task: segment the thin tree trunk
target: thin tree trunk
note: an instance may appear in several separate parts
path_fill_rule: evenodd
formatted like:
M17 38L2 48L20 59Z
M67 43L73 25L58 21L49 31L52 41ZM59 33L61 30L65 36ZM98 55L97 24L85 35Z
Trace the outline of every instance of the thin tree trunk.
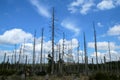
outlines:
M87 59L88 61L87 57L88 59L87 54L86 43L85 32L84 35L84 47L85 59L85 74L88 75L88 64L86 63L88 63Z
M33 69L33 71L32 69L34 75L35 67L35 47L36 39L35 41L36 35L36 31L34 32L34 36L33 49L33 64L32 62L33 66L32 65Z
M95 47L96 58L97 70L99 70L98 64L98 60L97 49L97 44L96 35L95 24L93 23L94 35Z
M55 73L54 72L54 9L53 7L52 19L52 68L51 71L52 69L51 74Z
M110 46L110 42L108 40L108 44L109 56L109 61L110 59L109 66L109 71L112 71L112 67L111 58Z
M40 62L41 68L40 66L40 71L42 71L42 59L43 47L43 35L44 29L42 27L42 31L41 35L42 33L41 44L41 55Z

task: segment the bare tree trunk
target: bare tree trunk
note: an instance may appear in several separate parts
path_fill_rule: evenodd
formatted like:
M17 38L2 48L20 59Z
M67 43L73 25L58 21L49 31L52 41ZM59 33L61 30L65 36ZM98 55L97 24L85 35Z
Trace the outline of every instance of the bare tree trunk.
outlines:
M15 46L15 52L14 50L15 56L15 66L16 64L16 43Z
M33 64L32 62L33 66L32 65L33 69L33 71L32 69L34 75L35 65L35 47L36 39L35 41L36 35L36 29L34 33L34 37L33 50Z
M5 66L6 54L5 52L4 57L2 67L3 70Z
M3 65L5 63L6 57L6 53L4 54Z
M92 71L94 71L94 66L93 57L92 60Z
M62 57L61 61L62 59L61 66L61 75L63 72L63 63L64 59L63 61L64 51L64 44L65 34L63 32L63 42L62 46L63 44L62 49Z
M41 68L40 66L40 71L42 71L42 59L43 47L43 35L44 29L42 27L42 31L41 35L42 33L41 44L41 55L40 62Z
M112 71L112 67L111 58L110 46L110 42L108 40L108 44L109 56L109 61L110 59L109 66L109 71Z
M85 74L88 75L88 59L87 54L86 43L85 32L84 35L84 47L85 59Z
M54 72L54 9L53 7L52 19L52 68L51 71L52 69L51 74L55 73Z
M106 57L104 55L104 71L107 71L106 62Z
M93 23L94 35L95 46L96 58L97 70L99 70L98 64L98 60L97 49L97 44L96 35L95 24Z
M80 44L78 43L77 51L78 55L78 74L79 72L79 50Z
M78 55L78 65L79 63L79 50L80 44L78 43L77 51Z
M7 58L7 71L9 68L9 55Z

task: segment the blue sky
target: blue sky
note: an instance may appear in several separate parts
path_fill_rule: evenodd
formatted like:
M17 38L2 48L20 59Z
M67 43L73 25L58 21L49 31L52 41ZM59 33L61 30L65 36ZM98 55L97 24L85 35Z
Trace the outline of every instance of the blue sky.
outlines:
M54 6L55 12L55 39L55 43L62 43L61 38L62 40L62 34L64 31L66 38L66 44L71 42L71 40L74 46L74 50L77 46L78 41L79 41L81 46L80 49L82 52L83 48L83 32L85 32L87 41L87 48L88 56L92 56L93 57L95 56L94 52L93 23L94 21L95 25L97 34L97 38L98 44L97 43L98 49L98 53L100 57L102 57L108 53L108 43L106 42L110 41L111 50L111 54L119 57L120 47L120 42L119 44L120 38L120 10L120 0L0 0L0 45L1 57L3 57L3 52L11 52L14 48L14 44L18 44L18 50L21 43L22 45L24 41L25 38L26 40L26 46L32 47L32 42L34 31L35 30L37 31L37 35L36 39L39 40L37 44L39 49L40 45L41 29L43 26L44 30L44 42L45 46L50 46L51 32L50 28L51 26L51 21L52 9ZM76 56L76 52L74 52L74 56ZM38 52L40 51L38 48ZM28 54L30 53L25 53Z

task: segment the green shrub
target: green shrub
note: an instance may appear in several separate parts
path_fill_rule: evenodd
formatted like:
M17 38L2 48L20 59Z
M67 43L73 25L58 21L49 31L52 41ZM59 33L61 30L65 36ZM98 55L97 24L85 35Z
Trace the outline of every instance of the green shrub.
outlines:
M5 69L1 70L0 71L0 75L10 76L11 75L15 74L16 70L10 70L12 69L8 70Z
M90 76L89 75L89 80L120 80L120 79L119 75L107 73L101 72L97 72L97 73Z

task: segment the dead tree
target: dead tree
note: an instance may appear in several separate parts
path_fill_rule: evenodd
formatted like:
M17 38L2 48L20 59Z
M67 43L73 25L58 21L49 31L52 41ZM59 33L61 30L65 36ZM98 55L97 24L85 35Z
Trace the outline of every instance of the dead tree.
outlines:
M11 57L11 64L13 64L13 54Z
M35 40L36 36L36 29L34 33L34 37L33 48L33 64L32 62L33 66L32 65L33 68L33 73L34 75L35 63L35 50L36 38Z
M54 28L54 20L55 22L54 15L54 9L53 7L52 18L52 67L51 71L52 69L51 74L55 73L54 72L54 31L55 33Z
M98 60L97 49L97 44L96 35L95 24L93 23L94 35L95 48L96 58L97 70L99 70L98 64Z
M15 56L14 54L15 61L15 65L16 63L16 43L15 46L15 50L14 52Z
M7 69L6 67L7 71L9 68L9 55L7 58L7 67L6 65Z
M5 63L6 57L6 53L4 54L3 65Z
M64 42L65 36L64 31L63 33L63 42L62 46L63 44L62 53L62 59L63 61L64 51L64 44L65 40Z
M40 66L41 64L40 71L42 71L42 59L43 47L43 36L44 28L42 28L42 30L41 37L42 35L41 42L41 53L40 57L41 55L40 62Z
M59 58L58 63L59 74L61 75L62 73L62 69L61 60L62 60L61 56L62 56L60 52L60 44L58 45L59 49L58 47L59 51L58 50L59 54Z
M106 57L104 55L104 71L107 71L106 62Z
M85 32L84 35L84 49L85 61L85 74L88 75L88 61L87 52L86 43Z
M108 40L108 46L109 54L109 58L110 62L109 63L109 71L113 70L112 69L111 57L110 46L110 42Z
M63 38L62 51L62 59L60 59L61 67L61 75L63 71L63 63L64 59L63 61L64 51L64 44L65 40L64 42L65 36L64 32L63 34Z
M92 57L92 71L94 71L94 62Z
M79 50L80 44L78 43L77 51L78 57L78 73L79 71Z
M3 70L5 66L6 54L5 52L4 57L2 67Z
M78 57L78 65L79 63L79 50L80 44L78 43L77 51Z
M26 65L27 67L27 64L28 60L26 59L28 59L26 54L25 66Z

